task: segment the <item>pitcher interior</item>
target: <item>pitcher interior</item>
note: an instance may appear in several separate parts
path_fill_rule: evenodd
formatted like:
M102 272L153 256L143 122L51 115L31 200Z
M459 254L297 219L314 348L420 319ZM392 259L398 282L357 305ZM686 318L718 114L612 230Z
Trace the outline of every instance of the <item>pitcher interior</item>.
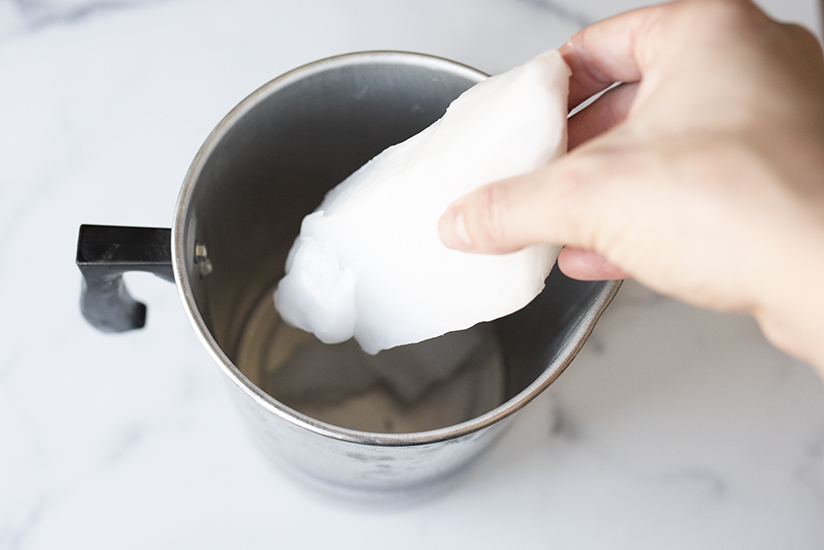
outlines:
M184 240L192 255L184 267L200 314L222 351L246 377L273 398L291 408L335 426L378 433L407 433L425 431L453 425L484 414L517 395L545 373L561 350L580 327L605 283L572 281L553 268L543 293L525 309L498 320L419 344L410 345L368 356L353 341L329 346L279 320L271 295L283 273L286 256L299 231L302 218L318 206L326 192L385 148L414 135L442 116L452 99L484 77L479 73L441 60L388 55L323 65L294 78L273 82L248 100L206 159L194 183L186 217ZM200 269L195 250L208 257L209 269Z

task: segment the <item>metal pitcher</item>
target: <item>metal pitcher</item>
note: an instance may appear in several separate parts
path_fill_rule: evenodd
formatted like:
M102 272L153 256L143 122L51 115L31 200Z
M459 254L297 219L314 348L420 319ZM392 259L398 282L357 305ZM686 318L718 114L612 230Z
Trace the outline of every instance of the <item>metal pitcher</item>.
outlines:
M418 133L442 116L451 101L487 75L443 58L404 52L364 52L329 58L298 68L271 81L248 96L217 125L197 154L183 182L171 229L81 226L76 260L85 278L81 306L86 319L101 330L118 332L144 326L146 308L132 299L123 285L122 273L131 270L150 271L175 282L185 310L198 337L231 383L232 392L259 448L278 465L314 485L342 494L382 498L430 490L463 469L502 432L514 413L545 389L570 363L619 287L618 281L586 282L569 279L553 268L543 292L527 307L507 317L430 341L366 356L351 342L328 347L279 321L271 294L282 275L286 256L305 216L320 203L325 193L385 148Z

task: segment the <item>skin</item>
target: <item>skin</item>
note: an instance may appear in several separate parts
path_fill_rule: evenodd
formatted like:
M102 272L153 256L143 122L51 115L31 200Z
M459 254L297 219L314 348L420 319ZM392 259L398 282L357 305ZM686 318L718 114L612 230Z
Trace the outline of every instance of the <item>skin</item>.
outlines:
M816 39L801 27L774 22L747 0L683 0L633 11L596 23L573 36L560 50L571 71L569 105L571 109L598 92L609 91L569 120L569 155L538 171L488 185L454 202L438 223L442 241L451 248L474 253L506 253L540 241L567 245L559 257L559 267L569 276L581 279L633 278L656 291L701 307L752 314L773 344L813 365L824 377L824 57Z

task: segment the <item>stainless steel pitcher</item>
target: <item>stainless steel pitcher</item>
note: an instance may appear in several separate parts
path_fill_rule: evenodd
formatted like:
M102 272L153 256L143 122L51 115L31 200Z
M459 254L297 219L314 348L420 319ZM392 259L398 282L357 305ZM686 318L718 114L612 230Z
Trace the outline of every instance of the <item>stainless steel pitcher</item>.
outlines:
M507 317L432 341L366 356L352 342L328 347L279 321L271 296L303 217L317 207L325 193L382 150L421 131L442 116L451 101L487 75L463 65L433 56L398 52L365 52L334 57L306 65L272 80L246 98L219 123L196 155L182 186L171 229L81 226L76 262L85 276L81 307L89 322L107 332L143 327L146 307L132 300L122 283L122 272L141 269L174 280L186 312L200 340L231 382L233 393L260 449L282 468L321 488L345 494L386 497L426 490L462 470L499 435L512 416L558 377L576 354L619 287L618 281L586 282L571 280L553 268L543 292L529 306Z

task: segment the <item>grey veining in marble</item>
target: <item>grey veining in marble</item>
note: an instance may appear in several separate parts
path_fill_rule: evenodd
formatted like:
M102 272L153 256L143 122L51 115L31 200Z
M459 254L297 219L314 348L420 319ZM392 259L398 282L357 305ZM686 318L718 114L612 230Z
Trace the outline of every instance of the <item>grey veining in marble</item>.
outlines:
M52 25L70 25L104 12L123 9L136 8L149 4L166 1L167 0L1 0L0 5L0 14L4 20L0 25L0 41L5 34L25 32L35 32Z
M567 21L581 29L596 21L593 17L582 11L576 6L565 5L554 0L517 0L538 9L547 11L562 20Z
M109 548L344 548L821 549L824 543L824 386L809 367L770 347L750 318L696 310L627 282L574 363L544 394L521 412L506 435L448 492L405 509L365 510L324 499L267 464L249 442L218 371L192 332L172 285L144 273L126 276L132 293L150 306L146 330L124 335L101 335L83 323L78 308L80 276L72 261L80 223L169 226L180 183L199 146L221 117L254 88L295 66L330 55L365 49L404 49L445 56L496 74L560 44L586 23L641 4L635 0L393 0L220 1L216 0L0 0L0 312L0 549ZM816 26L820 16L815 0L768 0L764 6L779 18Z

